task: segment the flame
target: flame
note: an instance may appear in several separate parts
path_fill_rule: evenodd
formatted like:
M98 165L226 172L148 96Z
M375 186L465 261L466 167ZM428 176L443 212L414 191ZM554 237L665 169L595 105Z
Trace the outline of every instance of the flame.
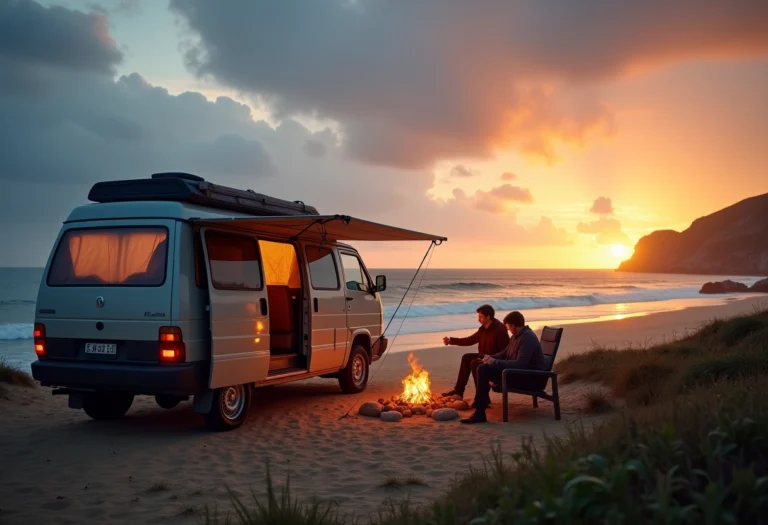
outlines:
M412 370L412 373L403 379L403 393L398 398L411 404L421 404L430 403L432 399L431 389L429 377L429 373L421 367L412 353L407 357Z

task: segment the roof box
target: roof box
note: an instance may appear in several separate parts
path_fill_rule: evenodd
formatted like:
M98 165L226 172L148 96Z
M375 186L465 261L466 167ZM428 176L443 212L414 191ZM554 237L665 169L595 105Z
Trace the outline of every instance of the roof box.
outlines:
M99 182L92 187L88 196L89 201L101 203L137 201L176 201L261 216L320 215L316 209L299 201L292 202L256 193L251 190L241 190L213 184L198 176L179 172L153 174L150 179L139 179Z

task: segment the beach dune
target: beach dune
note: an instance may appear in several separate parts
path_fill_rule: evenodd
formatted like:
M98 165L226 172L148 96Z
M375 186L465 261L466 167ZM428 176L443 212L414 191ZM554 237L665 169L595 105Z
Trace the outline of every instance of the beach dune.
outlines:
M554 420L552 406L543 400L535 410L529 397L511 396L510 423L502 424L500 396L494 393L489 425L462 426L457 421L437 422L422 416L391 423L357 415L358 404L400 393L402 378L410 372L406 352L396 350L372 367L373 378L366 392L355 396L341 395L336 381L315 379L256 392L249 420L241 429L227 433L209 433L187 402L170 411L157 407L152 399L138 399L125 419L113 422L94 422L79 411L69 410L65 396L51 396L49 389L9 387L9 398L0 403L0 523L197 523L204 505L229 508L228 488L241 497L264 496L267 464L277 484L290 477L293 495L303 499L317 498L338 503L340 512L366 518L390 498L411 497L412 502L429 504L460 474L481 463L497 444L505 454L519 450L526 436L564 435L570 423L595 424L601 419L583 414L585 384L564 385L561 389L563 421ZM758 299L747 299L716 307L705 307L614 321L566 325L559 357L585 350L594 343L616 346L654 342L679 336L713 318L751 311ZM435 394L452 387L463 348L441 347L415 352L421 365L429 372ZM398 488L384 487L392 478L411 478L420 483ZM442 334L434 334L438 345Z

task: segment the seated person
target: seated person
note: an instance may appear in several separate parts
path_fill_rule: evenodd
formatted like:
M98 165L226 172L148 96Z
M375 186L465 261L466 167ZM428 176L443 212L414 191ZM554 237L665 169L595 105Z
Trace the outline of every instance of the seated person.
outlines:
M475 412L468 418L460 421L467 424L482 423L487 421L485 412L490 403L491 382L501 380L503 370L508 369L537 370L546 370L546 363L538 337L525 323L524 315L517 311L513 311L504 318L504 323L512 335L506 350L492 356L484 356L483 361L477 368L477 391L474 403ZM517 387L534 390L541 390L542 377L520 378L531 385L516 384Z
M465 354L462 356L460 368L455 386L452 390L443 394L443 396L463 395L471 373L474 379L476 390L478 385L476 373L476 369L482 362L482 356L495 354L504 350L509 342L507 331L503 324L495 318L495 311L493 307L487 304L481 306L476 310L480 327L472 336L461 338L443 337L444 345L469 346L478 344L478 352Z

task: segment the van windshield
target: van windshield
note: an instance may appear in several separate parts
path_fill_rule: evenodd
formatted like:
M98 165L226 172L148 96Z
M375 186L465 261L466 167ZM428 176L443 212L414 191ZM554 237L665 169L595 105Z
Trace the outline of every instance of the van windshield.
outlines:
M49 286L160 286L165 282L168 232L164 227L121 227L111 228L68 230L62 238L51 265L47 281Z

